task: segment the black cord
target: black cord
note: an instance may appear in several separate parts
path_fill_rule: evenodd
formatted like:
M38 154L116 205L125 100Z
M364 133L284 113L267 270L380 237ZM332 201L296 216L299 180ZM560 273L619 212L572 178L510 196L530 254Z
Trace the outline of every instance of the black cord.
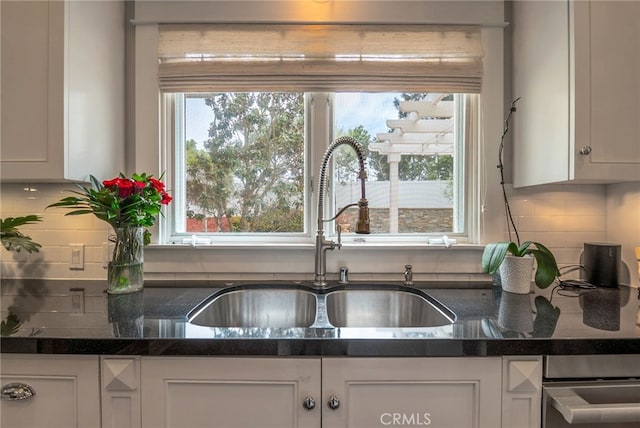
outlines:
M557 283L552 290L549 299L550 304L554 298L554 293L560 296L567 297L579 297L584 294L590 292L594 291L598 288L596 286L587 282L578 280L561 280L560 278L556 278Z
M513 228L518 246L520 245L520 240L519 236L511 211L505 187L504 176L504 165L503 161L504 141L505 137L509 130L509 122L512 115L516 110L515 104L521 97L517 97L512 103L508 114L505 120L505 124L500 143L498 155L498 163L497 168L499 168L501 178L500 182L502 189L505 211L508 220L507 224L507 228L509 236L509 240L511 241L511 228Z
M580 270L584 271L585 269L583 265L577 264L573 264L575 265L566 265L562 267L559 267L559 271L561 272L561 276L575 271Z

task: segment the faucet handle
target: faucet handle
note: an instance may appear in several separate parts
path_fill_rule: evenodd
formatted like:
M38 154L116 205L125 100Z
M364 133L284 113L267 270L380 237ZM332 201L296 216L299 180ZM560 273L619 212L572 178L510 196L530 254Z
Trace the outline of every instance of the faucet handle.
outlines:
M339 274L339 278L338 283L342 285L344 285L348 283L348 268L346 267L341 267L340 270Z
M342 228L340 224L336 221L336 229L338 237L337 244L335 244L335 246L337 249L341 249L341 236Z
M356 226L356 234L370 234L370 224L368 203L367 199L363 198L358 202L359 211Z
M414 284L413 282L413 278L412 265L405 265L404 280L404 285L408 286L412 286Z

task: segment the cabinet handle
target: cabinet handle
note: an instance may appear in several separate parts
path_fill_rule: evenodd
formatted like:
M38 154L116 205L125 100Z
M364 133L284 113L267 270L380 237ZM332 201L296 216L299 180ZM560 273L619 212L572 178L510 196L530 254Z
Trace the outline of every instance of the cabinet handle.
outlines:
M582 155L589 155L592 151L592 147L590 146L585 146L581 148L579 152Z
M315 400L311 397L309 396L305 398L303 402L303 406L305 409L310 411L310 410L314 409L316 405Z
M6 385L2 386L0 398L1 400L12 401L28 399L36 394L34 389L30 386L26 384L22 383L11 383Z
M327 403L328 407L333 410L337 409L340 405L340 401L339 400L335 395L331 395Z
M552 406L555 407L564 418L568 424L574 424L578 425L587 424L595 424L593 425L632 423L640 420L640 404L632 388L637 388L637 383L633 382L628 384L621 383L617 385L605 385L596 389L584 388L594 394L596 398L607 397L609 387L613 388L617 386L628 386L630 390L628 393L628 402L621 404L613 402L607 404L606 398L602 402L603 404L591 404L584 400L576 391L579 388L573 387L544 387L544 393L548 398Z

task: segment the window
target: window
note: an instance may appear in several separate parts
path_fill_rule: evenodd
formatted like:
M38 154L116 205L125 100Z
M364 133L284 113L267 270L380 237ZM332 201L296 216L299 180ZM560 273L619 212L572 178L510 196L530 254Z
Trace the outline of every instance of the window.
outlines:
M352 136L364 146L367 159L367 194L370 204L373 235L464 234L464 181L460 165L464 160L464 133L460 131L462 95L431 93L391 93L369 92L345 93L243 92L220 93L182 93L169 95L174 104L176 159L176 196L173 237L176 241L192 239L193 234L222 238L226 235L260 236L284 240L307 236L315 231L304 226L311 224L317 200L310 201L311 188L307 185L316 169L308 170L307 162L312 144L327 146L329 141L314 141L315 135ZM356 157L349 147L337 149L334 156L331 199L327 205L331 212L360 198ZM335 119L327 130L325 121L315 121L310 100L315 98L328 99L328 116ZM348 233L354 230L356 212L347 211L336 220L342 231Z
M467 138L466 122L477 114L469 109L469 100L479 92L482 79L482 52L479 28L471 26L265 25L184 24L161 25L158 37L159 81L172 127L176 203L171 216L171 239L175 242L200 236L218 239L309 242L317 204L313 184L323 150L334 138L348 133L365 145L368 162L368 197L370 201L373 234L370 239L386 236L425 239L424 234L466 234L467 226L465 181ZM354 154L348 149L335 151L324 219L359 196L354 185ZM352 214L348 211L336 220L342 232L352 231Z
M432 93L339 93L334 95L334 136L350 135L365 146L368 170L367 196L369 201L372 234L443 234L464 233L464 178L461 166L464 162L464 135L460 126L463 95ZM346 149L337 152L334 170L335 203L338 208L354 202L360 197L353 153ZM354 230L355 215L350 215L340 224L347 230Z
M177 134L176 148L179 153L176 169L181 180L179 187L183 192L177 218L182 219L174 225L176 232L189 234L213 232L246 233L304 233L304 185L305 169L304 118L304 94L267 92L251 93L237 93L182 94L176 97L176 115L184 126Z

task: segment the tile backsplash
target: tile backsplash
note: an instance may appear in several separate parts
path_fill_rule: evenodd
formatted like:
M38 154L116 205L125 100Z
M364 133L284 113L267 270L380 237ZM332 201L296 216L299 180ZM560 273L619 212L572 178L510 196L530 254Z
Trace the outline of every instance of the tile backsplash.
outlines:
M30 254L23 251L16 253L9 252L3 248L1 254L1 278L92 279L105 279L107 269L103 267L104 253L103 246L107 241L110 226L91 215L65 216L66 210L62 208L51 208L45 210L46 206L70 195L69 190L74 190L75 184L12 184L2 184L0 212L2 218L36 214L42 216L42 221L35 224L23 226L20 230L42 245L40 252ZM84 244L84 269L71 269L71 244Z
M584 242L604 242L607 238L607 224L606 185L547 185L547 186L518 189L508 188L511 209L521 242L529 240L540 242L550 248L554 253L560 266L578 265ZM515 240L515 234L504 233L504 240Z
M43 221L34 225L25 226L22 231L44 246L39 253L30 254L22 252L17 254L2 249L1 278L93 279L104 279L106 275L104 264L105 250L109 229L107 224L90 215L65 217L65 209L55 208L45 210L46 206L69 194L65 191L74 189L74 184L47 184L27 185L10 183L2 185L0 213L2 218L32 214L43 216ZM539 241L550 247L556 255L561 266L579 264L584 242L604 242L608 239L607 222L607 185L548 185L522 189L508 188L511 208L521 241L530 240ZM70 269L71 244L84 244L84 269ZM428 251L424 257L438 257L437 251ZM509 236L505 228L504 239L515 240L515 235ZM153 264L153 252L144 255ZM184 264L184 260L175 260L175 263Z

